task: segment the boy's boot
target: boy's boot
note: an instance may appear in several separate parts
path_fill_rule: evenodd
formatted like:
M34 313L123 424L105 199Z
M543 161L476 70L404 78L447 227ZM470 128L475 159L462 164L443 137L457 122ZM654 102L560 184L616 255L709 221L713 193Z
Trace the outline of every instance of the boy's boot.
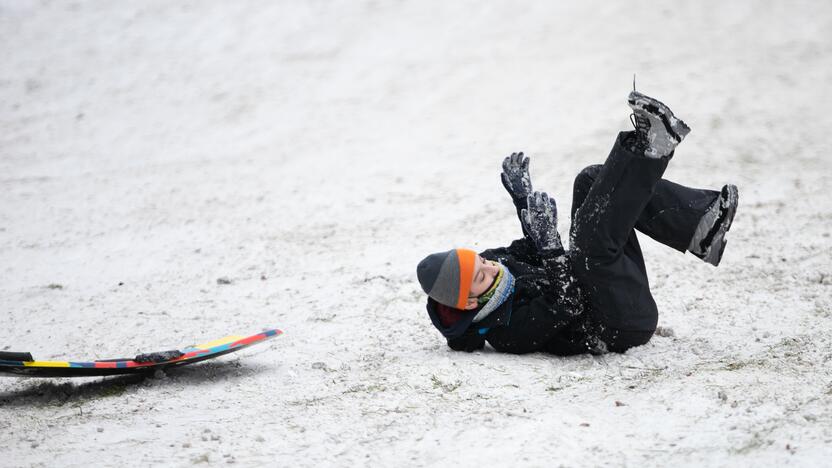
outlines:
M670 109L659 101L633 90L629 95L628 102L633 111L634 124L636 128L635 141L631 142L631 149L638 153L650 158L658 158L670 155L691 129L681 120L675 117Z
M720 195L703 215L696 229L688 248L690 252L707 263L717 266L720 262L727 242L725 236L731 226L738 204L738 190L736 186L728 184L723 187Z

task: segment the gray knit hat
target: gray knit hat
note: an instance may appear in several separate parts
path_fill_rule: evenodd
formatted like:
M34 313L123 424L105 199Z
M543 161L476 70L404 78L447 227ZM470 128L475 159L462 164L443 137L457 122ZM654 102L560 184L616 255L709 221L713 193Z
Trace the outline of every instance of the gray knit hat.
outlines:
M423 259L417 266L417 276L423 290L433 299L442 304L459 309L464 309L467 302L477 254L473 251L468 249L456 249L432 254Z

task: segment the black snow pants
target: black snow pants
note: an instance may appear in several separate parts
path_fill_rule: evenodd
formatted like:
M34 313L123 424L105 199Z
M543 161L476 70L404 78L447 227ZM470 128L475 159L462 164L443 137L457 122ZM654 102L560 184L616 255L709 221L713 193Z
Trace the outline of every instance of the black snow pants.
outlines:
M600 330L600 337L610 351L618 352L647 343L655 332L658 316L657 306L651 294L645 265L635 229L659 242L682 252L686 250L698 224L707 209L719 195L719 191L692 189L661 178L673 154L655 160L633 153L623 144L630 132L622 132L618 136L605 164L586 167L575 179L573 191L572 222L570 233L574 273L588 297L592 314Z

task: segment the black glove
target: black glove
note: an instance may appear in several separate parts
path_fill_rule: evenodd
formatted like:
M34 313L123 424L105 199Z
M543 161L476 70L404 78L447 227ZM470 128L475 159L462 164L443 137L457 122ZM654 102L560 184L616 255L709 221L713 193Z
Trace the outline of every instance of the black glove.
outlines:
M557 228L557 210L555 200L551 198L544 192L534 192L527 197L527 208L521 210L521 221L525 230L537 248L540 253L556 253L560 254L563 250L562 243Z
M515 202L525 202L526 198L532 193L532 185L529 173L529 158L524 156L523 152L513 153L508 157L505 158L502 164L503 170L500 177L505 188Z
M471 327L462 335L456 338L450 339L447 340L448 346L455 351L462 351L471 352L483 349L485 344L485 337L479 334L477 327Z

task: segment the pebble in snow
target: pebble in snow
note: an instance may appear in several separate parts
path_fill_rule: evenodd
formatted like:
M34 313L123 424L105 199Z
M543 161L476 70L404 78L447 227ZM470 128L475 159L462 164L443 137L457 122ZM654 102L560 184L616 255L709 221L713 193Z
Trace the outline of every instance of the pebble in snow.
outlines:
M658 328L657 326L655 333L657 336L664 337L676 337L675 332L672 328L659 326Z

